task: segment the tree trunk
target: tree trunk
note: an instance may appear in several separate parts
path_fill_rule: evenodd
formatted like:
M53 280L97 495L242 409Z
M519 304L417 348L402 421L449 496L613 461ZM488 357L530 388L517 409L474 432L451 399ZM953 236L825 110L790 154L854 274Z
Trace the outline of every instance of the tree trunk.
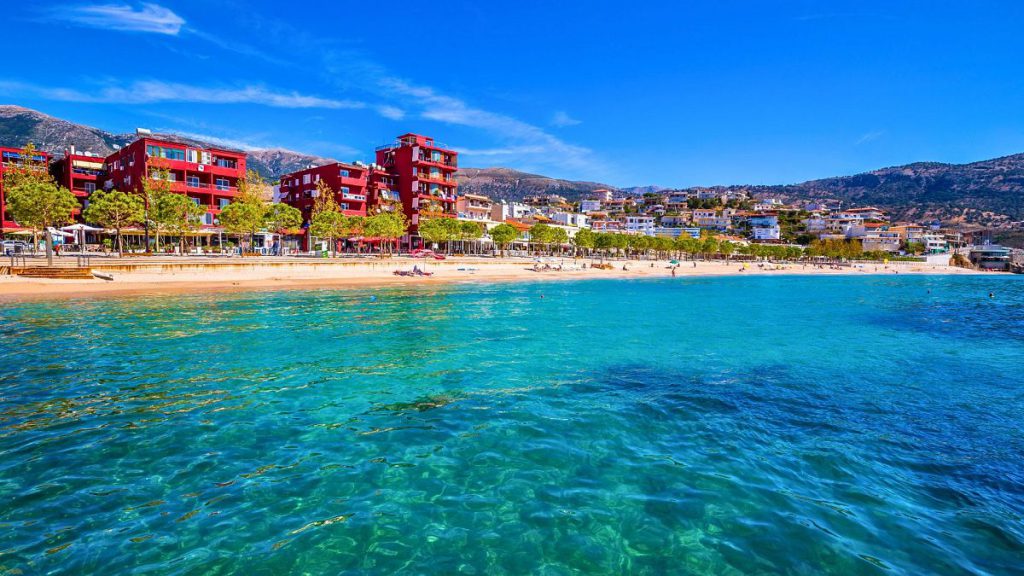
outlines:
M46 247L47 265L52 267L53 263L53 242L52 233L47 229L45 233L46 243Z
M119 257L123 257L123 249L122 238L120 228L116 228L116 237L118 249L118 253Z

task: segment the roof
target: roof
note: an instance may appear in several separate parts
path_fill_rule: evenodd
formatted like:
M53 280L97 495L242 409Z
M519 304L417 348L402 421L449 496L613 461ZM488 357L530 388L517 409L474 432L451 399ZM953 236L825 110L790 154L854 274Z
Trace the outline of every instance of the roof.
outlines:
M520 231L525 231L530 229L531 227L530 225L514 220L510 219L506 219L503 223L508 224Z
M135 140L123 149L134 144L140 140L167 143L203 150L226 152L245 156L246 152L244 150L222 146L211 146L203 142L173 134L149 134L145 135L141 135Z

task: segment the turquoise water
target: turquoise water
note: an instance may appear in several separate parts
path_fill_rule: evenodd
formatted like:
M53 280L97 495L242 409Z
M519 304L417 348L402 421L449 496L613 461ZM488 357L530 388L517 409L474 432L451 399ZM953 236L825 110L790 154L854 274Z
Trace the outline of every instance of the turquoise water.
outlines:
M1024 566L1024 277L745 278L517 284L395 290L263 292L2 305L0 313L0 574L775 574L1021 574Z

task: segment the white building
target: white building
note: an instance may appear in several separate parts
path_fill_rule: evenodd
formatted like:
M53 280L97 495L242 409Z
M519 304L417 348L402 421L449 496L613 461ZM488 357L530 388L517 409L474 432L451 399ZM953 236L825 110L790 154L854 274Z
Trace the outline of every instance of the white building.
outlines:
M519 202L510 202L504 200L493 204L491 210L491 219L498 222L503 222L508 219L521 219L527 217L535 212L534 208L527 204Z
M590 228L590 219L586 214L578 213L573 213L557 212L550 215L550 218L561 225L579 228Z
M471 194L463 194L458 197L456 205L457 209L458 219L485 222L490 220L492 210L494 204L492 200L486 196Z
M752 236L755 241L776 241L781 239L781 227L777 226L760 226L752 228Z
M687 235L693 238L700 238L700 229L691 227L656 227L654 230L654 235L660 237L665 237L674 239L682 236Z
M653 236L655 232L655 219L653 216L633 215L628 215L623 218L626 233L635 233Z

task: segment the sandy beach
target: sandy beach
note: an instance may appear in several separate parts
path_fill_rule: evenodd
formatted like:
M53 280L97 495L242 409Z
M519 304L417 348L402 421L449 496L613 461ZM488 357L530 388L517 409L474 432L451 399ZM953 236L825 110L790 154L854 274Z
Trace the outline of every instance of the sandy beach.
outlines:
M588 279L671 278L672 272L669 261L609 260L610 270L592 268L590 259L546 259L555 269L560 263L563 269L535 271L533 259L511 258L456 257L440 261L397 257L388 259L366 258L311 260L287 258L233 259L165 258L93 260L92 269L113 279L71 280L37 279L6 275L0 276L0 300L66 298L149 293L156 294L221 291L412 286L425 284ZM841 274L975 274L979 272L953 267L912 262L860 265L838 269L799 264L757 264L736 262L706 261L682 261L676 270L677 278L730 275ZM415 267L431 272L430 276L397 276L394 270L411 271Z

